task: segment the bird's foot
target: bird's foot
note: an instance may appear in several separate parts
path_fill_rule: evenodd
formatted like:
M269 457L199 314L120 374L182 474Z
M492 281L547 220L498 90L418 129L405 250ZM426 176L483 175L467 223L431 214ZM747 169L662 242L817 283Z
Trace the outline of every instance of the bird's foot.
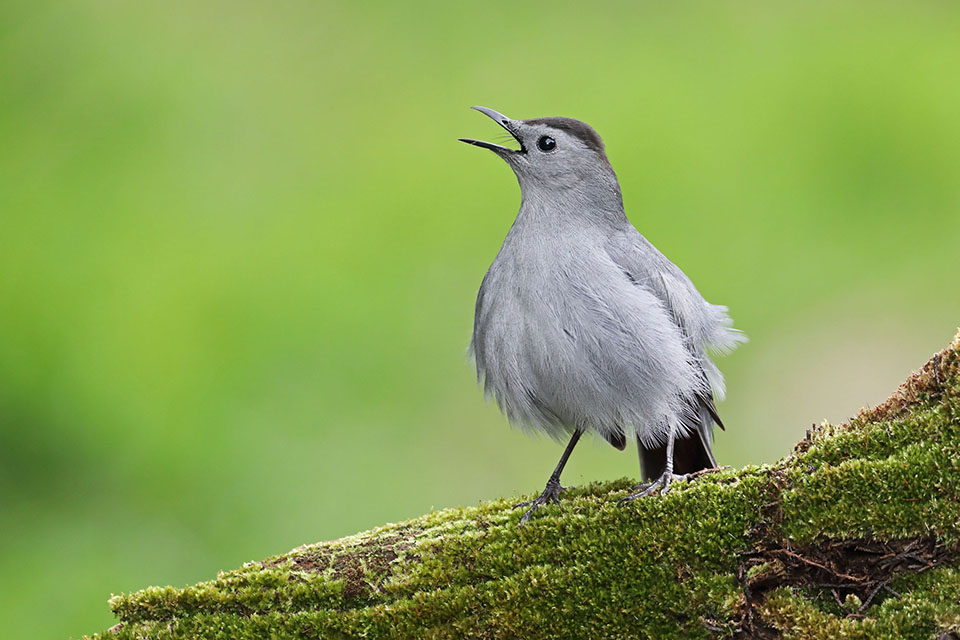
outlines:
M634 493L619 500L618 504L630 502L638 498L652 495L659 487L661 495L665 495L674 481L691 481L703 475L712 473L732 468L728 465L713 467L704 469L694 472L681 475L666 472L659 478L651 482L637 485L633 487Z
M530 507L521 518L520 523L521 526L527 522L535 511L537 511L541 506L550 502L560 505L559 495L570 487L560 486L558 479L551 478L548 481L543 492L535 499L518 503L512 506L513 508Z
M660 495L666 495L670 489L672 482L690 480L695 474L688 474L678 475L671 472L664 472L660 477L651 482L634 486L635 493L622 498L618 501L618 505L633 501L638 498L649 496L656 492L659 488Z

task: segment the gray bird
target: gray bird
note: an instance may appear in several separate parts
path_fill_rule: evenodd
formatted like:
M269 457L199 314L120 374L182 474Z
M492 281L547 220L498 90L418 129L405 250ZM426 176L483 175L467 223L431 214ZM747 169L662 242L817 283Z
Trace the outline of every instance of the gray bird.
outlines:
M515 505L528 507L521 525L545 502L559 503L561 472L583 431L594 431L622 451L631 433L637 439L642 477L647 481L620 502L668 490L672 483L700 470L717 467L711 448L714 423L723 428L713 400L724 395L723 377L707 354L731 351L746 337L732 326L726 307L707 303L687 276L639 233L625 216L619 184L598 134L588 124L560 116L517 121L486 107L472 107L493 119L519 143L519 150L461 137L463 142L493 151L514 170L523 196L518 215L479 288L471 346L479 381L512 423L545 432L558 441L569 435L569 443L539 498Z

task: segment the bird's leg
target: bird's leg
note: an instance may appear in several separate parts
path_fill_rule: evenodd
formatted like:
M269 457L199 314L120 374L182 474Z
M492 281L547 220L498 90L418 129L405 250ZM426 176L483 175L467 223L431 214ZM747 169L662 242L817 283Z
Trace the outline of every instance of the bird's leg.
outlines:
M641 497L645 497L651 495L659 489L661 495L665 495L669 490L674 481L689 479L692 474L675 475L673 472L674 464L674 455L675 427L671 427L668 437L666 452L666 462L664 471L661 476L651 482L638 485L632 488L637 492L618 500L618 504L623 504L634 500Z
M559 497L560 493L568 488L560 485L560 476L565 465L577 442L582 434L582 430L577 429L573 434L556 467L547 482L544 490L536 499L515 504L514 508L530 506L521 518L520 525L525 524L539 507L548 502L552 502L558 505L560 504Z

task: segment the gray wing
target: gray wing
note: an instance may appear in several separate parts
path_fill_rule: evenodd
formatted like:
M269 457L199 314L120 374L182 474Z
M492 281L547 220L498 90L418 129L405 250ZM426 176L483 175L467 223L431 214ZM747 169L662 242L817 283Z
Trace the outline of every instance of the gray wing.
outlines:
M682 335L686 348L700 361L700 373L709 384L702 387L704 391L689 399L691 407L698 416L698 433L712 462L712 422L724 429L716 409L714 395L722 398L724 391L723 377L707 354L708 350L722 352L729 351L746 338L733 328L726 307L708 303L686 275L631 226L609 239L606 249L611 258L624 272L631 281L650 290L662 301Z
M650 290L661 300L682 334L687 347L703 364L704 373L719 396L723 395L722 378L707 355L708 351L723 353L730 351L746 339L741 332L733 328L725 306L711 304L705 300L687 276L638 232L631 226L626 230L615 235L607 242L606 249L611 258L633 282Z

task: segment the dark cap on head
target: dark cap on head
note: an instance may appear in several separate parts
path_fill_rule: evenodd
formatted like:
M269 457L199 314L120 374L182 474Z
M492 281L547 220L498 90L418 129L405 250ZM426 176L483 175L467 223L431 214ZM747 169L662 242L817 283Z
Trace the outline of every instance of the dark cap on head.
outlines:
M536 125L541 124L560 130L567 132L582 141L587 147L592 149L601 155L604 155L604 145L602 140L599 135L592 127L585 123L575 119L564 117L546 117L522 121L526 124Z

